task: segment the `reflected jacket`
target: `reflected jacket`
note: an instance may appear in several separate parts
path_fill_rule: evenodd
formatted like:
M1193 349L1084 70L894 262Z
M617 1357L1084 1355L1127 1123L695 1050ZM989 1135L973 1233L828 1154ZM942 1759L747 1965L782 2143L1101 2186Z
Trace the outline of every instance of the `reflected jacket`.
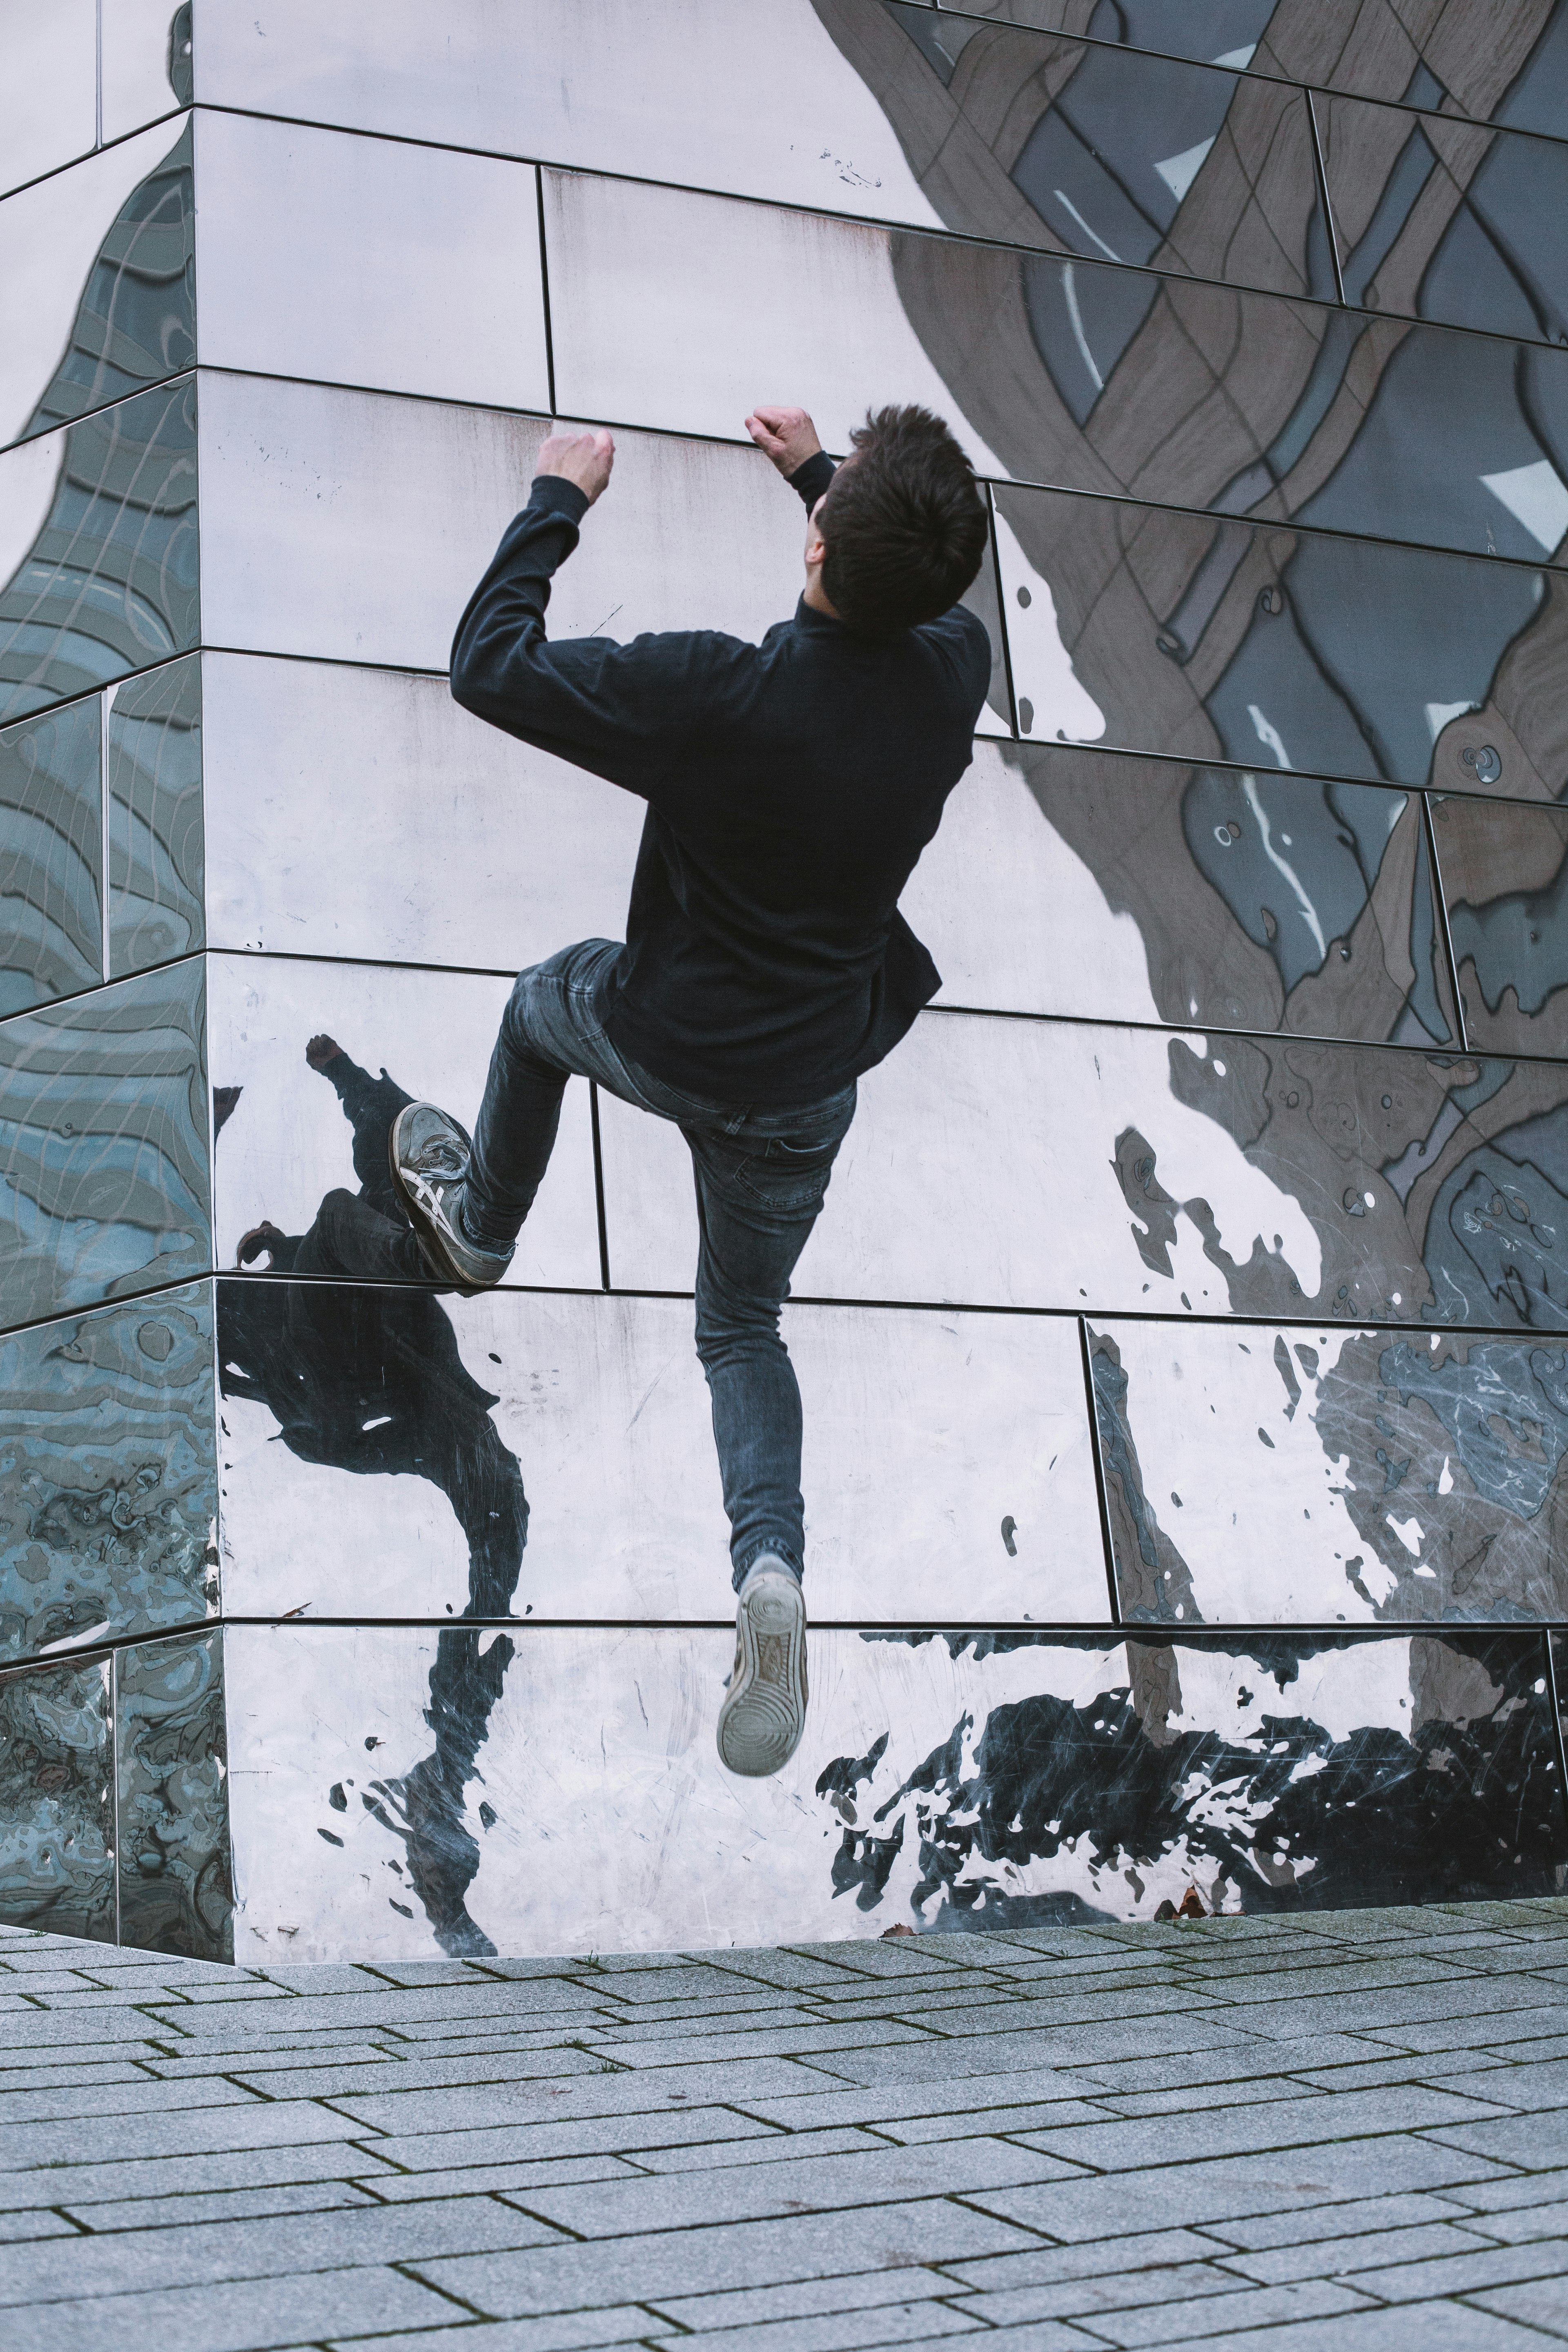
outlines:
M586 494L559 477L540 477L461 617L451 654L451 691L463 707L513 735L643 798L647 804L607 1033L619 1052L667 1084L719 1103L774 1108L808 1104L838 1090L884 1057L941 984L931 958L898 911L897 899L966 766L992 667L984 624L963 605L879 646L802 603L755 646L715 631L646 634L623 646L605 636L549 641L543 623L552 573L576 546ZM809 509L832 478L832 462L818 455L790 478Z

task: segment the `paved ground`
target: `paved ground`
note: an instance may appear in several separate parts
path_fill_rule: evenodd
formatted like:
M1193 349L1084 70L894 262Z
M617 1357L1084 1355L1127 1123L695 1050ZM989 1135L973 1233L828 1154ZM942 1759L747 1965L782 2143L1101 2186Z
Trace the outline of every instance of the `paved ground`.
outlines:
M11 2352L238 2352L305 2345L407 2352L550 2352L697 2337L700 2352L838 2352L972 2333L1011 2352L1194 2343L1263 2352L1432 2352L1568 2341L1568 1901L854 1943L716 1955L230 1971L46 1936L1 1930L0 2338Z

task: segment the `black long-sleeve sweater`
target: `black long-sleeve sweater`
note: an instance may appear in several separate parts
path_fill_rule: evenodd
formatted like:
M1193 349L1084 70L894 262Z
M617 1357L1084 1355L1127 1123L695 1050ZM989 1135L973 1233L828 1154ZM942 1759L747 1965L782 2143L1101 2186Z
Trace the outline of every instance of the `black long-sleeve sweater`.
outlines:
M552 574L576 545L586 496L560 477L539 477L458 624L450 660L453 695L476 715L645 799L649 807L635 873L609 1035L623 1054L667 1083L713 1100L773 1108L808 1103L841 1087L887 1055L941 983L931 958L896 909L898 898L965 767L990 673L984 625L963 606L879 646L803 602L755 646L713 631L647 634L624 646L604 637L549 642L543 622ZM809 509L832 479L831 461L818 456L791 478Z

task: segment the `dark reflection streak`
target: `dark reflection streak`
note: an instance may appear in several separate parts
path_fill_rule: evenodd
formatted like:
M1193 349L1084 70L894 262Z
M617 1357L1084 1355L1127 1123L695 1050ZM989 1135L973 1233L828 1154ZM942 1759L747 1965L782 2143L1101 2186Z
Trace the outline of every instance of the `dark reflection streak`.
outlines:
M499 1401L469 1375L388 1175L387 1139L392 1118L411 1097L384 1070L375 1080L327 1036L315 1037L307 1051L310 1066L332 1083L353 1128L357 1193L330 1190L307 1234L291 1236L265 1223L240 1242L242 1265L268 1256L274 1273L314 1276L316 1280L226 1282L219 1286L219 1357L223 1394L262 1402L279 1421L281 1440L298 1457L363 1475L416 1475L445 1492L469 1545L468 1618L507 1617L519 1581L529 1515L520 1466L497 1433L489 1410ZM507 1636L456 1624L438 1633L426 1719L435 1738L432 1752L398 1779L374 1782L363 1803L405 1845L409 1877L442 1948L455 1957L491 1954L496 1948L468 1915L465 1899L479 1864L479 1851L464 1821L464 1796L515 1648Z
M1162 567L1164 651L1187 666L1229 758L1268 757L1251 740L1247 710L1254 702L1286 736L1291 766L1423 783L1434 771L1430 713L1483 708L1504 656L1530 625L1507 582L1491 586L1468 647L1448 629L1427 626L1429 600L1460 589L1395 551L1406 541L1495 552L1493 530L1527 558L1526 526L1503 499L1492 513L1487 478L1514 475L1552 445L1539 398L1489 396L1468 426L1432 388L1433 374L1465 362L1464 350L1421 344L1395 381L1388 371L1409 334L1369 319L1326 313L1295 346L1283 311L1275 372L1258 372L1252 334L1202 332L1197 307L1174 276L1154 282L1135 320L1121 289L1144 280L1091 259L1024 264L1021 320L1044 377L1033 400L1005 282L988 307L910 243L899 278L907 313L957 399L1015 474L1229 512L1267 504L1298 467L1302 520L1358 530L1369 481L1381 485L1388 577L1363 589L1389 604L1358 647L1342 608L1364 583L1342 577L1333 544L1299 545L1288 566L1300 641L1298 736L1252 676L1231 695L1241 731L1226 725L1231 616L1213 573L1217 549ZM947 119L959 138L980 127L962 77L918 114L902 82L855 46L852 25L821 0L817 10L888 114L921 184L952 231L984 233L988 200L951 175L937 134ZM1362 294L1397 241L1436 163L1426 132L1414 119L1346 265L1346 294ZM1121 181L1176 139L1177 93L1152 78L1120 129ZM1184 385L1180 463L1115 390L1120 378L1168 367ZM1476 294L1495 329L1499 301L1518 302L1514 261L1489 232ZM1029 561L1062 591L1079 561L1030 525L1021 500L1016 520ZM1075 57L1068 83L1040 108L1017 155L1058 115L1079 114L1085 64ZM1201 235L1203 205L1231 201L1205 168L1174 213ZM1024 95L1011 47L1006 66L971 76L994 97ZM1154 680L1129 698L1149 711L1177 707ZM984 134L1002 168L1018 128ZM1176 747L1139 727L1131 732L1151 751ZM1095 632L1110 628L1109 595L1094 605ZM1358 100L1343 100L1346 139L1356 131ZM1269 666L1278 692L1290 689L1276 650ZM1524 740L1552 731L1545 713L1527 724ZM1230 296L1241 328L1253 296ZM952 318L973 310L972 333L958 334ZM1080 650L1064 612L1064 639L1076 663ZM1462 737L1443 748L1449 766L1466 745ZM1040 59L1061 51L1047 37L1038 44ZM1477 209L1465 193L1453 219ZM1338 511L1316 511L1329 491ZM1384 449L1398 452L1391 478ZM1076 269L1069 303L1064 272Z
M1276 484L1283 481L1306 451L1342 388L1354 349L1373 322L1369 315L1330 320L1310 372L1294 409L1266 452L1263 460ZM1214 503L1229 511L1229 486Z
M1550 297L1541 286L1527 258L1506 243L1480 207L1474 203L1467 188L1455 210L1455 219L1462 218L1477 230L1495 253L1505 273L1511 278L1536 321L1542 343L1561 345L1564 339L1564 325ZM1426 281L1443 259L1452 222L1425 270L1416 299L1416 310L1421 316L1430 315L1426 303ZM1470 184L1480 175L1479 168Z
M1299 636L1310 658L1311 665L1326 688L1342 704L1371 755L1373 778L1391 782L1400 782L1398 760L1391 746L1382 740L1374 718L1361 707L1352 688L1337 674L1313 632L1310 616L1310 599L1292 598L1292 607ZM1291 565L1283 568L1288 575Z
M84 287L64 354L19 438L31 437L191 365L195 359L193 136L188 123L163 162L130 193L103 239Z
M1521 343L1516 351L1513 372L1514 389L1522 418L1543 453L1548 454L1561 477L1562 466L1562 428L1553 425L1543 405L1539 384L1542 362L1542 355Z
M195 531L195 485L194 385L177 383L165 392L144 393L67 429L53 499L32 548L0 593L0 710L8 703L18 716L178 653L195 639L196 622ZM46 639L41 653L27 643L28 636ZM142 508L132 533L123 526Z
M1559 1651L1563 1636L1552 1631L1546 1633L1543 1643L1546 1677L1552 1717L1556 1738L1560 1784L1568 1795L1568 1744L1565 1740L1561 1685L1563 1678L1559 1672Z
M1413 123L1362 236L1345 256L1340 273L1345 300L1352 304L1362 304L1380 266L1386 260L1438 163L1420 125Z
M1128 1638L1129 1684L1079 1703L1047 1693L992 1707L965 1766L970 1716L879 1801L882 1748L830 1761L816 1785L848 1822L831 1867L834 1891L873 1911L912 1832L921 1869L912 1905L926 1932L994 1931L1110 1916L1072 1892L1017 1893L1031 1865L1067 1851L1118 1876L1177 1858L1214 1892L1228 1885L1247 1912L1554 1893L1565 1850L1560 1753L1543 1695L1540 1636L1449 1633L1410 1642L1410 1714L1405 1723L1370 1721L1337 1738L1310 1717L1292 1689L1307 1659L1330 1649L1354 1673L1355 1643L1292 1632L1223 1648L1245 1686L1276 1685L1251 1737L1239 1738L1224 1724L1184 1728L1180 1668L1198 1645ZM976 1658L1039 1642L1039 1635L907 1633L863 1639L945 1643Z
M27 437L66 423L55 492L36 539L0 593L0 715L18 716L177 653L195 639L194 391L174 383L163 393L136 388L195 362L194 209L189 123L166 157L129 195L101 243L79 300L65 351L24 432Z

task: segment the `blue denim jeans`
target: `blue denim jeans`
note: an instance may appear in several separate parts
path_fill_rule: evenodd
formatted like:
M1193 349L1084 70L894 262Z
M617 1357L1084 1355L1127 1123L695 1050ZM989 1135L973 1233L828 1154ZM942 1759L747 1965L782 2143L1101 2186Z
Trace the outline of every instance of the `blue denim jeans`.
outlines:
M569 948L520 974L507 1005L491 1061L461 1206L462 1225L476 1247L509 1250L528 1213L553 1147L566 1080L574 1072L679 1128L692 1154L700 1233L696 1288L696 1345L709 1385L736 1589L759 1554L773 1551L799 1576L804 1567L804 1514L800 1486L802 1417L798 1386L778 1325L793 1271L820 1210L834 1159L855 1116L855 1083L818 1102L781 1110L709 1101L672 1087L621 1056L605 1032L621 945L594 939Z

